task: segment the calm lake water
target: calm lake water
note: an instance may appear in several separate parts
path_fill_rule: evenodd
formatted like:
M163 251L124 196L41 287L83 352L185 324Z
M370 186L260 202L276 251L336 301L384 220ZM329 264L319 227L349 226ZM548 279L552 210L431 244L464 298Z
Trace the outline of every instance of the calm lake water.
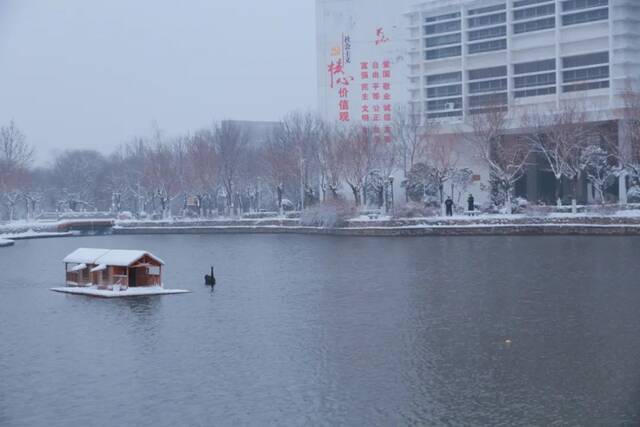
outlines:
M24 241L0 251L0 426L381 425L640 425L640 238L545 237L365 238L271 235L208 235L204 236L113 236ZM47 290L63 282L62 258L77 247L146 248L166 260L165 286L194 290L188 295L112 300L57 294ZM213 262L219 283L213 293L203 285L203 276Z

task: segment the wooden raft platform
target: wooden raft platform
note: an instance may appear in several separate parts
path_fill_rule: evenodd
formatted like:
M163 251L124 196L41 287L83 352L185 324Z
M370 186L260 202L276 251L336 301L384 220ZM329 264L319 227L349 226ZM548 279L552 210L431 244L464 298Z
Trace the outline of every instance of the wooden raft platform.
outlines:
M143 287L129 288L125 290L117 290L99 289L96 287L63 287L51 288L52 291L57 292L78 295L82 295L106 298L116 298L129 297L146 296L165 295L191 293L187 290L177 289L167 289L157 286L151 286L149 287Z

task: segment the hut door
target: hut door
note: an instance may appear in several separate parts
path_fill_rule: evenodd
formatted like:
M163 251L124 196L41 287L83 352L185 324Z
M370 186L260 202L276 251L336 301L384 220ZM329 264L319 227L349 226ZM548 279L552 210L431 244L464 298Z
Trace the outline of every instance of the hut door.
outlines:
M130 287L134 287L137 286L136 279L136 269L134 268L130 268L129 271L129 285Z

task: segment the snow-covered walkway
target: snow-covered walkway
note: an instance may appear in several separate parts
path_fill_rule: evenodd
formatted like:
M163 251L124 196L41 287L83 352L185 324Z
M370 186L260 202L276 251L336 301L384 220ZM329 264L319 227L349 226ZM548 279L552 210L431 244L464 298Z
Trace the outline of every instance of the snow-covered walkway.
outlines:
M13 240L5 239L0 238L0 247L6 247L10 246L14 244L14 242Z

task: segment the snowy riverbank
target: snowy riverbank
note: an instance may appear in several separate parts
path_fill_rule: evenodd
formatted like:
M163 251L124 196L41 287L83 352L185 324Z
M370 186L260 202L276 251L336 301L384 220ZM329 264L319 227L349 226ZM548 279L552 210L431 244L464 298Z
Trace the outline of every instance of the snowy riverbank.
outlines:
M0 238L0 247L7 247L13 245L15 242L13 240L5 239Z
M295 218L235 218L164 220L147 221L139 220L126 220L105 223L101 220L83 219L79 221L64 221L20 222L0 224L0 239L12 241L26 239L73 236L99 233L114 234L203 234L226 233L278 233L353 236L423 236L488 235L640 235L640 210L620 210L609 214L583 213L579 214L553 213L546 215L513 215L485 214L474 216L396 218L382 216L375 218L362 216L342 221L340 226L332 227L313 226Z
M320 227L306 226L296 219L290 219L234 220L162 221L134 221L118 222L113 230L114 234L203 234L226 233L275 233L355 236L434 236L457 235L640 235L640 211L626 211L624 215L558 214L543 216L509 215L493 215L445 217L405 218L379 218L359 217L348 221L343 227Z
M87 219L84 218L76 220L68 219L56 221L19 221L0 223L0 239L11 240L21 240L41 238L68 237L78 235L93 234L103 232L110 232L114 222L111 220L105 220L100 218L94 219Z

